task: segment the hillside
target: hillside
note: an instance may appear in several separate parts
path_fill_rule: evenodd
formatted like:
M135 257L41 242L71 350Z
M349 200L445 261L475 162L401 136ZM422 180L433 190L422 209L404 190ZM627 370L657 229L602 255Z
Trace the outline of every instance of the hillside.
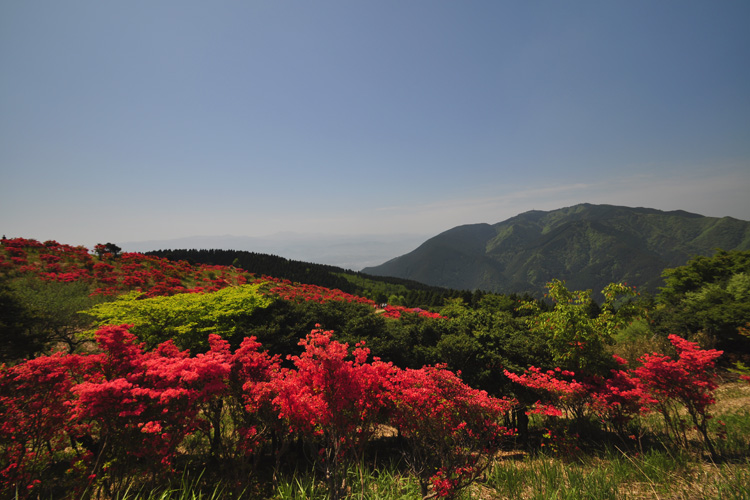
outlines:
M119 252L119 247L110 243L97 245L93 254L86 247L63 244L51 240L42 242L32 239L15 238L0 240L0 283L21 283L21 289L38 282L52 287L56 284L80 284L86 296L109 299L136 292L146 298L184 294L199 294L216 292L225 288L251 284L258 285L263 295L286 300L324 303L332 301L366 304L374 309L381 308L374 300L319 283L326 281L344 285L350 289L361 289L363 285L353 283L355 275L345 274L341 268L293 261L269 255L222 250L170 250L153 252L149 254ZM373 281L363 277L359 281L373 287L371 282L381 282L395 290L439 293L448 296L456 291L438 290L426 285L395 279L376 277ZM405 309L399 304L389 304L396 311ZM268 270L275 270L281 273L270 277ZM420 314L431 316L428 311L418 310Z
M196 264L227 266L234 266L259 276L266 275L299 283L337 289L347 293L369 298L379 303L387 302L393 305L400 305L412 307L433 307L443 305L446 298L466 296L466 292L431 286L419 282L392 277L372 276L334 266L294 260L269 254L239 250L211 249L167 249L148 251L145 255L164 258L174 261L185 261Z
M50 240L42 242L33 239L14 238L0 240L0 342L0 363L36 354L57 345L64 345L72 351L91 339L84 334L91 329L93 309L114 301L124 308L127 318L114 314L102 313L116 324L132 324L132 312L153 299L173 298L176 309L211 315L207 312L212 306L204 301L217 300L218 318L238 312L243 319L231 318L229 331L235 334L244 320L245 333L266 337L266 343L288 341L292 347L296 346L302 332L308 332L319 323L339 332L345 331L344 322L358 317L400 319L403 315L436 318L441 316L423 308L407 307L401 302L384 305L369 298L311 282L303 283L280 277L256 274L236 266L202 262L198 263L130 252L121 253L119 247L110 243L96 245L93 253L83 246L74 246ZM151 323L155 317L159 317L157 331L161 341L182 336L185 331L169 327L176 317L173 309L144 312L145 323ZM207 349L206 331L201 332L183 342L181 348ZM228 252L228 256L235 260L253 260L253 256ZM430 287L419 285L417 297L430 297ZM219 260L224 251L206 252L206 260ZM260 263L282 263L269 256L260 256ZM287 263L278 270L294 270L297 266ZM187 322L189 330L199 324L192 320ZM350 279L342 279L342 283L349 284ZM241 304L237 309L229 304Z
M363 273L409 279L435 286L459 289L541 294L547 282L554 278L565 280L570 289L591 289L597 292L610 282L623 281L654 293L661 284L661 274L664 269L684 265L692 256L711 255L719 248L726 250L750 250L750 222L727 217L716 218L680 211L667 212L654 209L603 205L582 204L553 211L529 211L497 224L477 224L455 227L430 239L413 251L378 266L362 269Z

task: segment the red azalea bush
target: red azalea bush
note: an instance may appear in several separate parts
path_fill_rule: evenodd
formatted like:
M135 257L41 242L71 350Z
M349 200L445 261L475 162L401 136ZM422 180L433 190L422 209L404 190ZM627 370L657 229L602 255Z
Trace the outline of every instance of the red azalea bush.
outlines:
M677 351L678 356L676 360L656 353L644 355L640 360L642 365L634 370L634 374L644 385L655 401L651 406L662 414L668 431L677 439L687 443L684 431L685 423L677 409L677 404L686 410L696 430L698 430L710 454L716 459L716 454L708 433L708 421L711 417L709 409L715 402L713 391L718 387L714 370L716 361L724 352L711 349L701 350L697 343L688 341L676 335L670 335L669 339Z
M279 382L279 393L274 402L279 411L279 417L288 424L290 433L305 435L319 441L321 462L331 495L337 497L341 488L341 464L358 460L362 455L366 444L375 431L378 424L384 421L392 384L391 380L395 371L392 365L379 361L367 362L369 351L359 343L350 355L348 345L332 340L332 332L315 329L299 343L306 349L300 356L289 356L295 368L283 370Z
M147 352L125 325L101 327L96 333L98 351L90 354L55 354L0 368L0 483L4 492L19 492L19 496L51 496L56 484L70 491L93 487L112 497L136 484L157 484L173 474L178 459L188 451L223 464L222 475L234 471L245 478L256 458L273 441L276 458L293 437L301 438L320 448L319 461L325 471L332 497L341 494L341 465L361 459L366 445L381 424L397 427L408 446L410 462L419 473L426 495L449 496L475 479L508 431L498 423L512 403L469 388L456 375L441 367L402 371L376 358L368 361L369 351L360 343L353 349L332 339L332 332L313 330L301 343L305 349L301 355L288 358L292 366L282 370L279 358L268 355L254 338L246 338L234 353L227 341L211 334L209 352L193 356L176 348L170 340Z
M717 358L722 355L722 351L699 348L698 344L670 334L669 339L677 353L677 359L657 353L646 354L639 358L640 367L628 370L612 370L609 378L593 377L582 383L564 379L572 377L573 373L558 369L545 372L533 367L525 375L518 375L505 371L506 376L515 382L540 392L545 398L546 402L539 402L532 411L549 416L560 417L573 406L573 415L579 419L588 410L610 422L619 432L624 432L625 426L633 417L657 410L664 418L666 432L686 447L688 442L685 432L688 426L680 411L684 408L694 428L699 433L709 453L715 457L715 451L708 433L708 421L710 417L710 406L715 403L713 392L717 386L714 369ZM614 357L623 368L627 363L621 358Z
M72 389L76 397L71 403L73 419L86 426L86 438L96 456L90 472L103 478L103 485L109 490L116 490L135 475L148 475L154 479L171 472L178 446L189 436L206 427L200 409L208 402L224 393L229 366L215 357L216 339L212 345L212 351L202 356L192 357L185 351L179 351L169 342L150 352L144 352L143 347L125 326L111 326L97 330L96 338L102 352L84 357L86 369L82 374L82 381Z
M288 301L299 301L324 303L331 301L351 302L368 304L375 307L375 301L343 292L337 289L331 289L316 285L306 284L294 283L289 280L284 280L263 275L262 280L268 283L268 293Z
M438 319L447 319L445 316L418 308L409 308L402 306L386 305L383 314L386 317L398 319L404 314L415 314L426 317Z
M32 493L41 486L42 481L48 479L48 469L57 462L72 459L85 460L89 457L85 453L70 457L65 451L69 444L68 434L75 431L76 425L71 425L71 412L69 404L73 399L72 387L76 384L70 370L75 368L77 359L59 354L29 360L12 367L2 366L0 373L0 481L4 491L14 491L17 487L22 495Z
M594 412L607 422L621 435L625 435L627 424L638 416L649 413L653 405L658 401L652 397L643 381L629 372L622 370L612 370L610 377L604 380L600 380L592 389L590 404ZM626 365L625 359L617 358L622 366Z
M475 390L463 383L457 375L441 366L402 370L395 376L394 409L391 421L405 441L405 458L420 482L423 498L432 496L451 497L477 479L501 445L504 437L514 433L500 424L501 417L515 405L515 401L490 397L485 391ZM429 493L430 484L433 490Z
M512 381L532 389L546 393L546 401L538 400L529 413L536 413L551 416L561 417L565 415L581 418L583 413L584 406L590 392L590 386L575 380L573 371L563 370L558 367L553 370L543 371L539 368L532 366L521 376L504 369L504 374Z

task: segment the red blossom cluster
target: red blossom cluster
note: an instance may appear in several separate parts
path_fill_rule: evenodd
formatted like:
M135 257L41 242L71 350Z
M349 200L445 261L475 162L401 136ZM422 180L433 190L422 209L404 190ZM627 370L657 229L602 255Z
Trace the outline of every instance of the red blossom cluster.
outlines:
M523 376L504 371L512 381L543 393L547 400L538 402L533 411L550 416L563 416L564 412L573 408L575 417L582 417L584 409L590 410L612 424L615 429L622 431L626 423L636 416L656 411L664 418L668 433L685 444L684 432L686 424L681 415L680 407L684 409L690 418L695 429L699 431L709 452L713 455L714 451L707 430L707 422L711 417L708 409L715 403L713 392L718 386L714 370L716 360L722 355L722 351L700 348L697 343L688 341L676 335L670 335L669 339L676 351L677 359L657 353L644 354L638 361L640 365L634 369L612 370L609 378L593 377L582 382L565 379L572 377L573 373L558 369L543 372L532 366ZM624 369L627 362L615 355L615 359Z
M677 351L678 359L674 360L667 356L660 355L656 353L644 355L641 359L642 365L634 370L635 376L641 380L649 391L657 400L665 398L679 400L694 407L698 412L703 412L711 405L715 403L713 392L718 386L713 371L716 359L724 353L715 349L701 350L696 343L687 341L676 335L670 335L669 339Z
M261 280L269 283L267 294L276 296L284 300L291 301L300 301L324 303L332 301L367 304L375 307L375 302L369 299L346 293L338 289L331 289L316 285L296 283L289 280L284 280L267 276L263 276Z
M203 441L211 458L250 463L263 451L279 454L285 447L278 443L301 437L317 444L327 477L341 478L341 465L358 459L379 425L398 427L410 451L408 457L426 483L430 481L437 494L447 496L474 479L484 464L481 459L495 451L508 431L497 422L512 403L469 388L456 375L441 367L404 371L378 359L368 360L369 352L361 343L352 349L332 339L332 333L315 329L301 343L304 353L288 358L293 367L281 368L280 358L269 356L254 338L247 338L234 353L227 342L216 335L210 336L210 351L195 356L177 349L170 340L152 351L146 351L126 325L102 327L96 334L99 351L87 354L52 354L0 369L0 482L4 492L18 491L42 495L44 486L61 480L52 476L60 465L68 487L110 489L130 478L148 474L154 479L170 473L187 440L194 444ZM333 492L341 482L328 483Z
M546 393L548 402L537 401L529 412L543 415L559 417L563 416L564 412L579 416L582 410L582 405L590 392L590 387L575 380L573 372L559 368L553 370L543 371L539 368L531 366L525 374L520 375L504 370L505 375L512 381L532 389Z
M373 300L344 292L338 289L331 289L315 285L296 283L286 280L264 276L260 278L271 285L266 293L288 301L299 301L323 303L334 301L365 304L377 309L377 304ZM418 308L408 308L401 306L386 305L383 311L385 317L397 319L404 313L413 314L433 318L446 318L438 314Z
M413 314L417 314L421 316L438 319L447 319L446 317L439 314L424 310L420 308L407 308L403 306L386 305L384 309L383 315L386 317L393 318L397 319L401 317L403 313Z
M71 282L83 281L92 285L92 295L118 295L135 290L142 291L148 297L190 292L195 293L216 291L230 285L244 284L252 279L252 275L230 267L203 265L195 266L184 261L174 262L161 258L135 253L125 253L115 258L111 253L102 253L100 258L90 254L86 248L61 244L54 241L41 243L32 239L16 238L2 240L0 247L0 271L7 273L33 274L46 281Z
M513 431L501 425L499 419L515 405L515 400L493 398L483 391L467 387L456 374L441 366L399 370L395 378L396 393L393 423L407 440L406 460L420 481L423 497L427 496L429 483L439 497L453 497L455 493L477 479L489 463L489 458L497 452L504 437L512 435Z

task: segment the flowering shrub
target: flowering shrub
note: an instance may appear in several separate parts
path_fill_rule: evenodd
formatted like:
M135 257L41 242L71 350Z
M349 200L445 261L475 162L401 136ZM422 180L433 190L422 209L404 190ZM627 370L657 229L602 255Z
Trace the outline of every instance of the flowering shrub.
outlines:
M315 285L295 283L288 280L283 280L266 276L262 276L261 281L266 283L269 295L278 297L284 300L324 303L334 301L366 304L377 310L378 305L370 299L349 294L337 289L330 289ZM431 318L445 318L439 314L417 308L408 308L401 306L388 305L382 311L383 317L398 319L403 314L414 314Z
M184 439L206 426L200 411L201 407L225 392L225 381L228 376L229 364L220 362L222 345L217 337L212 338L212 350L205 355L192 357L186 352L177 350L171 342L163 344L154 351L146 352L126 326L102 327L96 334L101 353L84 357L83 380L72 389L76 397L71 403L73 418L85 426L88 440L92 442L97 457L90 473L103 476L104 485L109 489L121 486L134 472L134 464L140 473L147 473L154 477L170 472L178 447Z
M366 445L379 425L396 425L409 445L409 461L419 472L426 493L431 485L433 495L449 496L475 479L508 431L497 422L512 404L467 387L456 375L441 367L402 371L376 358L369 360L369 351L360 343L352 349L332 339L332 332L315 329L301 343L305 352L288 358L292 366L282 370L279 358L268 355L254 338L246 338L235 352L221 336L210 334L208 352L192 356L169 340L148 351L126 325L100 327L95 336L99 351L86 354L52 354L0 369L0 484L4 493L19 489L21 496L49 496L61 473L70 480L67 489L99 488L110 498L138 482L158 482L171 473L188 441L194 453L203 447L213 458L242 474L264 448L273 430L282 441L297 436L320 446L319 462L325 472L332 497L341 494L342 465L362 457Z
M283 370L279 386L279 395L273 400L279 410L279 417L288 423L290 432L315 437L320 441L322 463L330 494L337 497L341 488L341 464L361 457L365 445L383 418L390 393L394 369L391 365L375 360L371 363L366 362L369 352L361 343L355 347L350 360L348 345L332 340L332 332L315 329L299 343L306 349L301 355L288 357L294 364L294 369Z
M561 417L565 414L579 418L583 417L583 410L591 389L589 386L575 380L573 372L559 368L545 372L533 366L527 370L525 374L519 375L504 370L504 374L512 381L520 384L526 387L540 391L546 395L546 401L538 400L530 412L550 416Z
M49 479L45 473L50 464L59 460L72 459L64 452L69 443L65 432L72 432L75 427L70 424L71 413L68 404L73 398L72 389L74 382L70 370L75 364L75 360L60 354L28 360L15 366L0 368L0 483L5 491L19 490L23 494L35 494L41 488L43 480ZM77 458L84 461L88 458L84 455Z
M575 379L567 381L559 377L572 377L574 373L559 369L544 372L532 366L525 375L518 375L505 371L506 376L516 383L538 391L546 397L546 401L538 403L532 411L549 416L561 417L572 408L574 416L581 417L587 409L609 421L618 431L623 432L626 423L635 416L658 410L664 419L666 432L686 446L686 422L681 416L680 407L685 410L695 428L700 434L710 454L715 457L715 451L708 433L709 408L715 401L713 393L717 386L714 370L716 360L723 351L700 349L696 343L690 342L675 335L670 335L669 339L677 351L677 359L656 353L646 354L639 359L641 365L633 370L612 370L609 378L596 377L579 384ZM615 360L624 368L626 361L616 356Z
M476 480L487 465L489 459L501 446L503 437L510 435L512 431L500 425L500 419L515 403L510 400L493 398L483 391L473 389L465 385L456 374L438 366L398 371L395 380L394 409L391 421L406 441L405 459L419 479L423 497L435 496L452 497L460 490ZM434 492L429 493L430 484Z
M709 407L715 403L713 392L717 387L714 370L716 360L724 352L711 349L701 350L696 343L690 342L675 335L670 335L669 339L677 351L678 359L674 360L668 357L656 353L644 355L640 360L642 365L634 370L634 374L646 388L655 402L651 405L662 414L668 431L679 440L682 435L684 442L688 441L684 437L684 422L676 408L677 404L681 405L687 412L695 427L699 431L710 454L715 458L716 454L708 434Z
M240 347L228 358L231 366L229 381L229 391L224 401L229 411L235 435L226 437L227 443L212 444L213 448L218 448L236 458L256 454L270 432L281 428L277 412L272 403L279 391L278 384L280 377L280 360L278 356L271 356L266 352L261 350L261 345L254 336L243 339ZM211 422L215 433L221 436L221 420L216 418ZM229 347L226 342L224 348L227 355Z
M446 317L441 315L437 313L433 313L419 308L407 308L403 306L399 306L387 305L384 309L383 315L386 317L398 319L403 314L415 314L426 317L440 319L446 319Z
M626 434L626 426L633 418L650 412L652 406L658 402L652 397L642 380L623 370L612 370L610 378L600 381L599 385L592 388L592 399L590 403L595 413L599 415L603 420L609 422L616 431L622 435ZM624 360L615 356L622 366L627 365Z
M375 307L375 302L369 299L349 294L337 289L331 289L315 285L307 284L294 283L288 280L283 280L267 276L263 276L261 280L266 283L269 295L276 296L284 300L293 301L299 301L324 303L330 301L336 301L362 303Z

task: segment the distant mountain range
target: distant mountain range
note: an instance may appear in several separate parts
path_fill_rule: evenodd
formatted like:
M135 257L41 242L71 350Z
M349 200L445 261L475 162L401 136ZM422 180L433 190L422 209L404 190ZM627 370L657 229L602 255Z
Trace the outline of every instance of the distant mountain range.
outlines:
M552 211L530 211L496 224L475 224L458 226L429 239L413 251L377 266L363 268L362 273L413 280L430 285L458 289L541 294L547 282L554 278L565 280L569 289L601 291L609 282L624 282L655 293L662 284L660 276L664 269L684 265L690 258L700 255L712 255L716 249L731 250L750 250L750 222L727 217L716 218L680 211L662 211L654 209L604 205L580 204Z

